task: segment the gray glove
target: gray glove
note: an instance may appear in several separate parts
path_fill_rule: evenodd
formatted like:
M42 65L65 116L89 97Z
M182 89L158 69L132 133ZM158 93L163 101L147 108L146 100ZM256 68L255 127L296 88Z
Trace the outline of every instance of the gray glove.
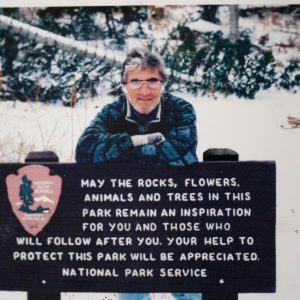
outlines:
M158 144L166 139L165 138L160 132L159 132L155 133L149 134L147 136L148 144Z
M157 133L148 134L144 135L137 135L131 136L132 144L133 142L134 147L141 146L148 144L157 144L165 140L165 138L161 133L157 132Z
M133 142L134 147L141 146L148 144L148 142L147 135L133 135L135 136L131 136L132 144Z

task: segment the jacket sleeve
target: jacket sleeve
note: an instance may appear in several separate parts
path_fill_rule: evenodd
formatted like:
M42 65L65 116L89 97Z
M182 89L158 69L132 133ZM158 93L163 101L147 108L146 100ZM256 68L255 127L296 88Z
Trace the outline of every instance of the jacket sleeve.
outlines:
M196 115L192 105L184 101L184 103L180 105L180 109L174 114L174 122L173 124L165 135L166 140L156 145L146 145L141 148L141 155L147 160L148 159L156 160L163 164L178 166L183 166L193 164L198 161L196 153L197 143Z
M95 118L91 123L89 127L87 127L79 139L76 149L76 153L75 156L76 162L83 163L101 163L111 161L119 161L128 153L133 150L133 145L130 136L126 133L110 134L108 129L113 117L109 112L109 106L106 106Z

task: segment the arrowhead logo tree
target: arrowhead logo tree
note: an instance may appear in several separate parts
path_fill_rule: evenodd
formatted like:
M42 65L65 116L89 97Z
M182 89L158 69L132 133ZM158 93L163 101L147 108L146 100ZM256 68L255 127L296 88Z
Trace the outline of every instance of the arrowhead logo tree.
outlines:
M62 186L62 180L60 176L54 176L50 175L50 170L48 167L37 165L29 165L31 166L26 166L18 170L18 175L12 174L8 175L6 179L8 197L14 213L26 231L34 236L41 232L51 219L55 212L58 204Z
M19 197L23 200L23 202L22 206L20 208L21 211L26 212L30 212L30 208L29 208L33 203L34 205L34 201L32 196L33 190L31 187L32 183L27 177L25 174L22 178L22 183L20 187Z

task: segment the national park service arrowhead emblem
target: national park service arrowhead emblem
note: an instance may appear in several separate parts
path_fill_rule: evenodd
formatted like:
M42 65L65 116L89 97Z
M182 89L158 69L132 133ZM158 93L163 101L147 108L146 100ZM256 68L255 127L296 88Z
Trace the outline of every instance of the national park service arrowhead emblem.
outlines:
M50 175L50 170L48 167L39 165L30 165L20 168L18 171L18 175L11 174L6 177L6 182L9 200L13 211L25 230L31 235L36 236L48 223L54 214L58 204L61 192L62 184L62 180L60 176L54 176Z

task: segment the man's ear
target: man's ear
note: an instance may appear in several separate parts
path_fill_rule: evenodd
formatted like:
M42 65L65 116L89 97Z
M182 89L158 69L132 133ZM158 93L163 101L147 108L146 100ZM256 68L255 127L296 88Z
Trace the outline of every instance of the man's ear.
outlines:
M165 85L163 84L162 83L160 94L162 95L164 93L165 89Z

